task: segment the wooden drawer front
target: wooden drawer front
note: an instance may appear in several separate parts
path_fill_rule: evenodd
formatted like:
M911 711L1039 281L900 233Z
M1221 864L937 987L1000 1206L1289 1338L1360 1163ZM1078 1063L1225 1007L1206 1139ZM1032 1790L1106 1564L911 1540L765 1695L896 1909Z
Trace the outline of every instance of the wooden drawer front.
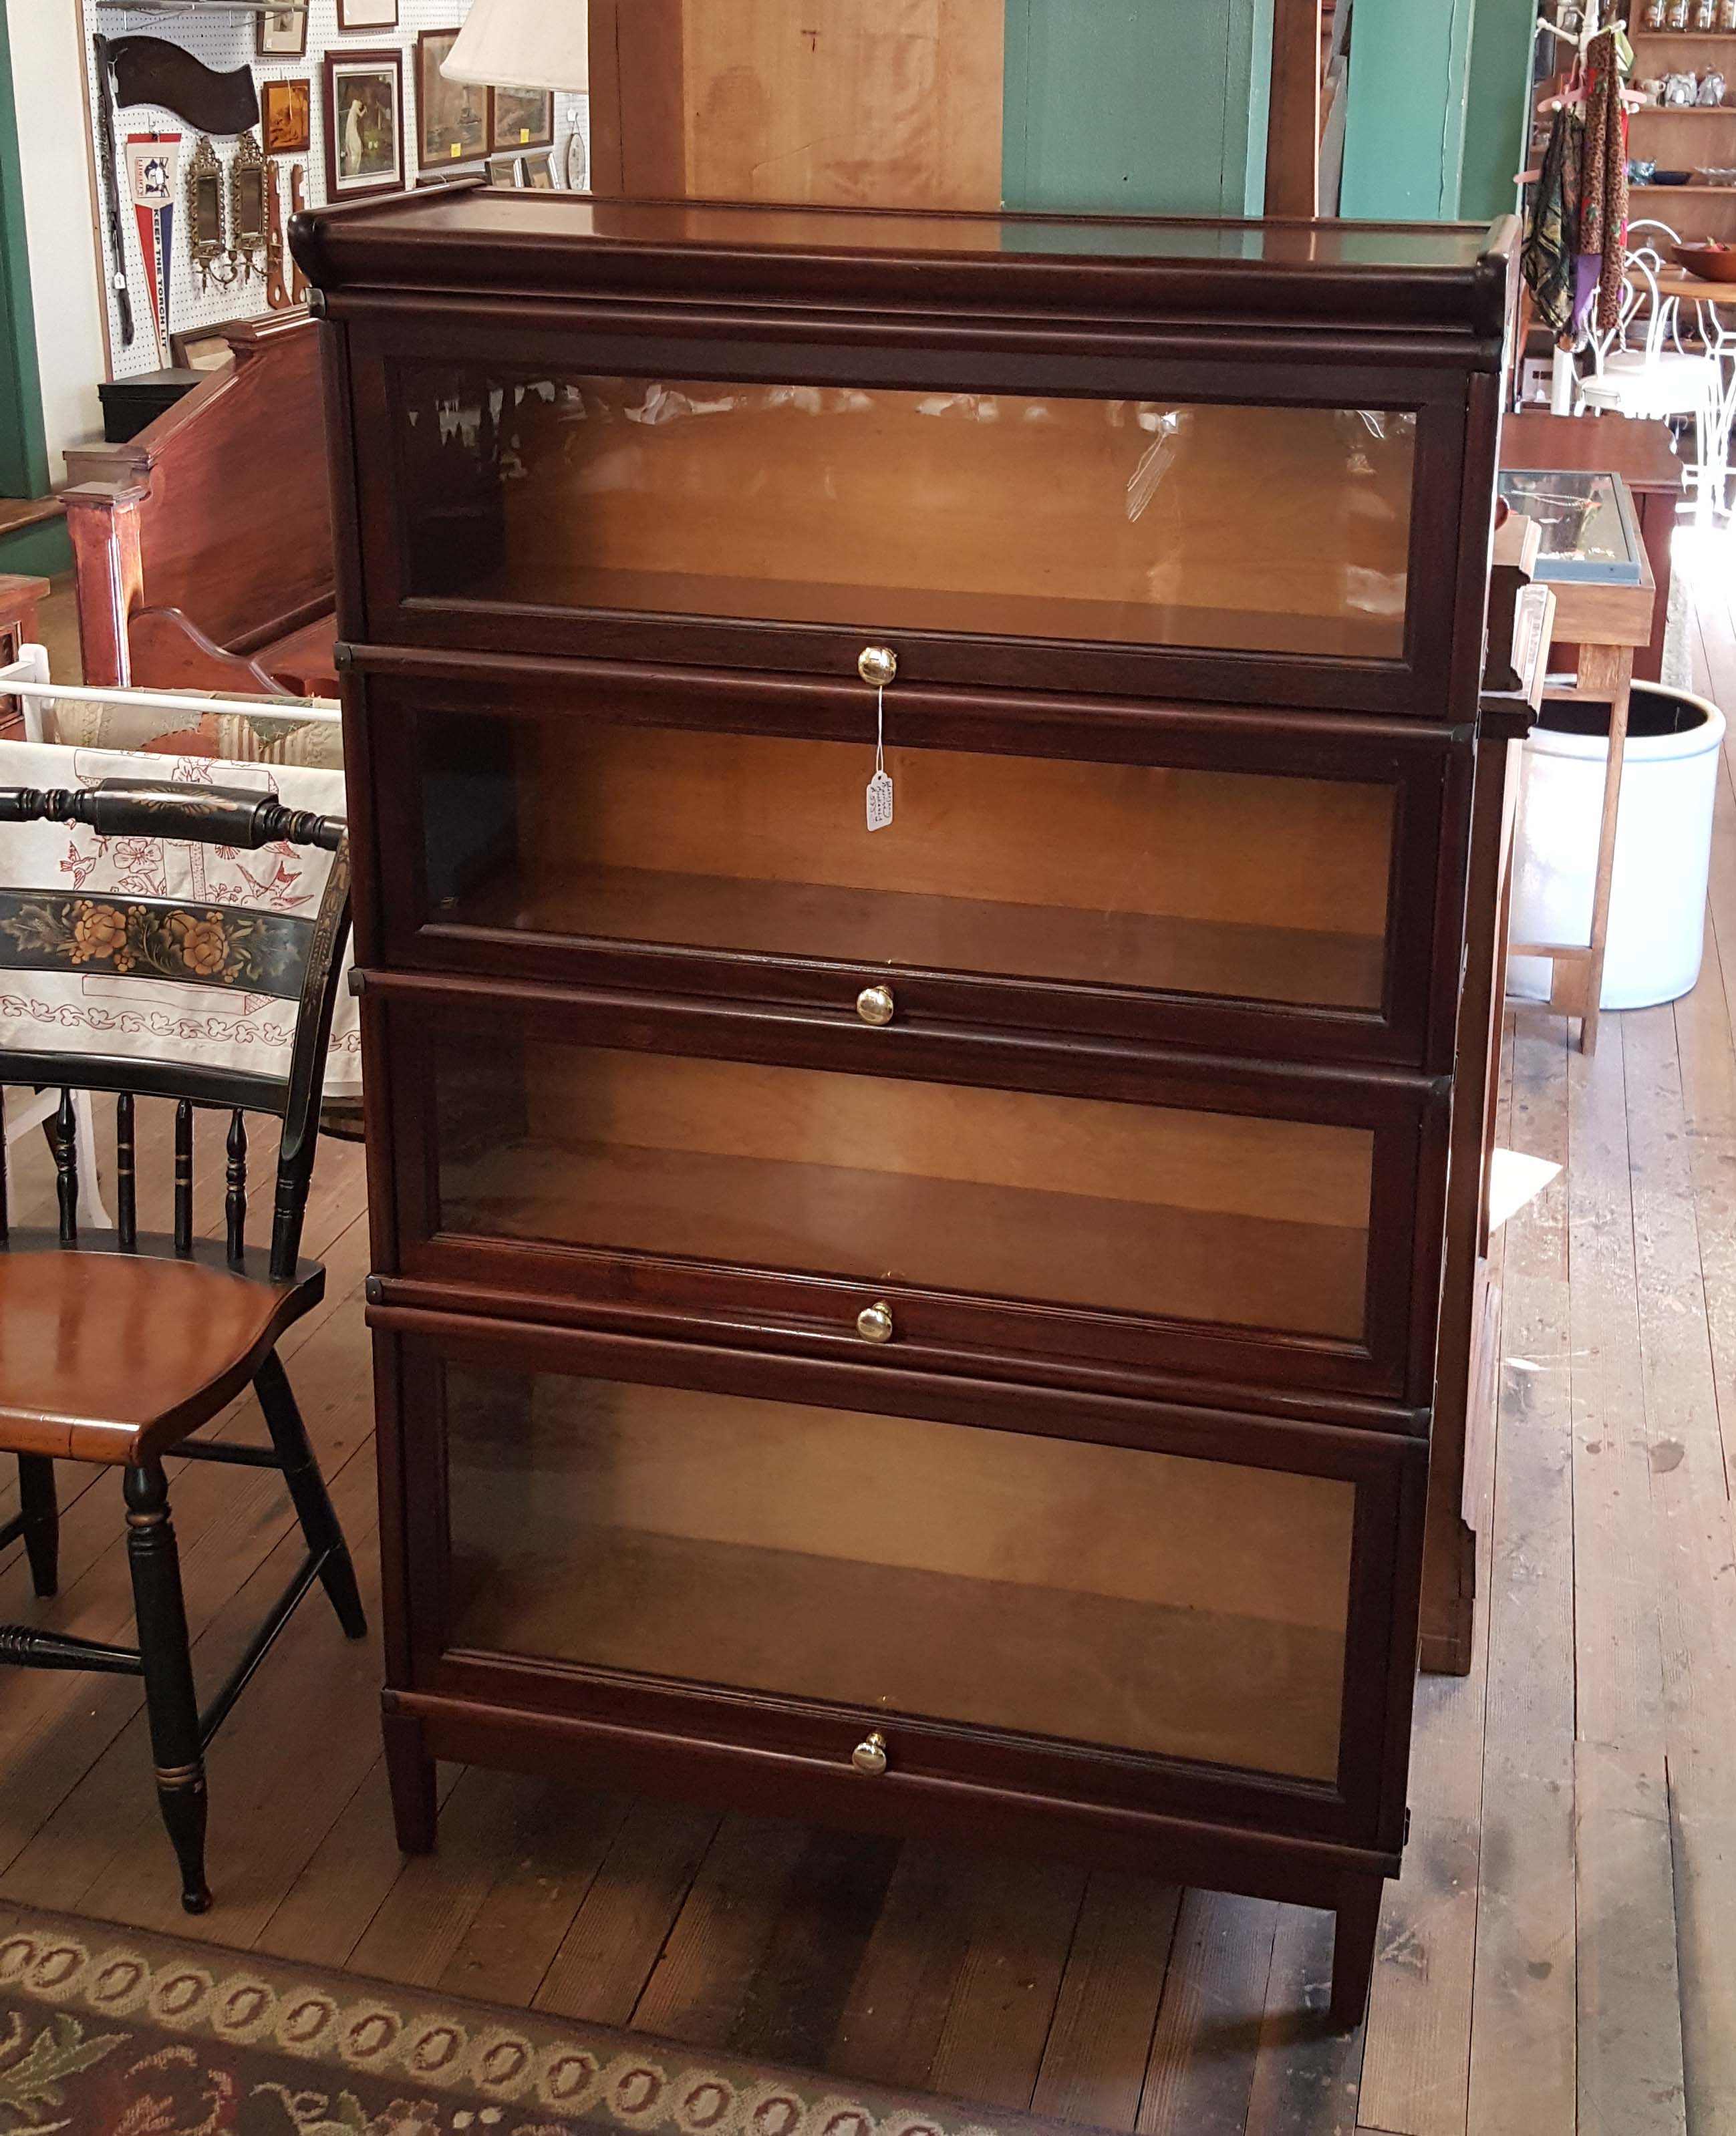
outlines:
M400 1108L399 1202L404 1272L556 1289L621 1287L680 1308L748 1311L844 1336L878 1299L892 1305L896 1335L993 1351L1018 1350L1397 1396L1404 1391L1410 1340L1413 1218L1436 1191L1422 1181L1428 1114L1408 1090L1212 1067L1204 1078L1133 1052L952 1040L812 1017L771 1018L593 998L563 1009L544 999L434 992L401 998L396 986L390 1012Z
M912 677L938 683L1162 690L1237 701L1260 693L1258 674L1287 702L1425 711L1444 708L1446 624L1432 593L1456 545L1466 404L1461 376L1375 363L1335 368L1332 405L1310 403L1288 366L963 351L845 352L783 341L693 346L693 371L671 371L669 347L575 323L558 336L445 324L437 355L425 330L357 320L348 328L363 522L382 532L361 558L373 638L471 649L664 658L848 675L864 638L893 643Z
M366 711L381 750L377 805L387 843L415 862L385 885L385 954L395 964L849 1007L865 984L890 983L902 1017L1150 1038L1315 1057L1423 1061L1428 1051L1437 880L1459 755L1442 740L1296 716L1106 715L1102 707L887 697L885 763L895 799L891 825L868 829L863 796L874 764L875 692L865 688L796 696L721 676L666 690L582 672L557 686L370 677ZM1450 1002L1436 1004L1435 1051L1450 1047Z
M870 1375L864 1405L849 1373L749 1355L603 1338L484 1330L387 1312L377 1321L440 1329L402 1343L406 1488L418 1561L445 1569L416 1600L416 1686L450 1690L479 1669L542 1671L541 1700L608 1711L611 1699L688 1726L709 1692L708 1724L844 1761L873 1729L883 1732L890 1767L1007 1763L1024 1786L1063 1770L1080 1792L1082 1746L1102 1755L1101 1784L1149 1804L1165 1782L1241 1775L1243 1802L1276 1786L1303 1818L1329 1825L1347 1814L1340 1774L1360 1774L1364 1822L1402 1601L1400 1496L1420 1484L1421 1449L1219 1416L1209 1428L1135 1402L1086 1405L1009 1390L985 1415L952 1387L897 1374Z

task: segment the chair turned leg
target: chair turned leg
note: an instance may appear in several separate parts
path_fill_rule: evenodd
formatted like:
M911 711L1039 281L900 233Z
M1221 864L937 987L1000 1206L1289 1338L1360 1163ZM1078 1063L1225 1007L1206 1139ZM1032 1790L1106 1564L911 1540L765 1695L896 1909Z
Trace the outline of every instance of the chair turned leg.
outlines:
M169 1514L166 1480L160 1462L127 1468L123 1486L128 1510L128 1552L160 1809L181 1870L182 1905L188 1913L201 1914L211 1905L204 1866L207 1800L198 1711L175 1536Z
M268 1355L253 1381L309 1551L321 1557L320 1577L345 1634L353 1640L366 1636L367 1622L351 1558L287 1376L275 1350Z
M406 1855L426 1854L435 1847L438 1811L435 1765L426 1753L422 1725L416 1718L387 1709L382 1714L384 1750L397 1845Z
M46 1600L56 1595L59 1531L57 1500L53 1461L49 1456L22 1454L17 1456L21 1511L23 1520L22 1536L36 1595Z
M1330 2019L1333 2030L1352 2032L1363 2020L1368 2003L1385 1879L1374 1876L1348 1880L1337 1904Z

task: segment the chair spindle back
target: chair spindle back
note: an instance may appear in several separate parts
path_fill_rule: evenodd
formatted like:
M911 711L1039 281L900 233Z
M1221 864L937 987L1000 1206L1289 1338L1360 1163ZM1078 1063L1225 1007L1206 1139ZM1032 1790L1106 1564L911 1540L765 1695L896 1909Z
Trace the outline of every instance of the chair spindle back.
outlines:
M278 923L299 932L296 954L280 954L269 977L187 963L199 983L260 987L297 999L297 1018L287 1077L188 1069L178 1075L155 1072L148 1062L91 1056L0 1051L0 1080L61 1089L51 1132L60 1241L78 1243L78 1151L75 1089L115 1092L116 1244L124 1252L138 1250L136 1090L174 1098L173 1245L177 1255L194 1251L195 1106L223 1105L231 1115L225 1143L225 1244L229 1265L245 1266L248 1143L246 1111L271 1112L282 1120L270 1261L272 1279L286 1281L294 1272L317 1135L324 1065L348 924L348 867L345 827L340 819L286 808L269 796L213 788L192 789L112 780L80 792L0 788L0 823L49 821L89 824L101 836L170 838L248 850L281 842L323 847L335 856L315 919ZM158 969L136 973L119 910L105 906L80 938L67 934L75 964L112 964L116 973L161 978ZM10 1235L4 1137L0 1136L0 1245ZM43 968L62 968L51 928L17 936L42 944ZM197 927L197 919L159 900L168 926ZM149 902L128 898L129 912L150 920Z

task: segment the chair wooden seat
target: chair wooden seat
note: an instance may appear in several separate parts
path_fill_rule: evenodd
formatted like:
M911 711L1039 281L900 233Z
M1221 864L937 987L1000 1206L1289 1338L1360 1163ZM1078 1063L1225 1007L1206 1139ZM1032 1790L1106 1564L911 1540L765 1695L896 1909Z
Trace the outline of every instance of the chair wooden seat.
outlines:
M300 1261L291 1280L272 1282L262 1250L247 1254L257 1267L230 1268L221 1243L196 1240L191 1256L176 1257L171 1239L140 1235L136 1252L122 1251L114 1236L82 1235L75 1248L63 1246L54 1232L15 1231L0 1260L0 1442L10 1449L93 1462L139 1463L166 1453L249 1386L283 1331L321 1299L324 1272L316 1262Z

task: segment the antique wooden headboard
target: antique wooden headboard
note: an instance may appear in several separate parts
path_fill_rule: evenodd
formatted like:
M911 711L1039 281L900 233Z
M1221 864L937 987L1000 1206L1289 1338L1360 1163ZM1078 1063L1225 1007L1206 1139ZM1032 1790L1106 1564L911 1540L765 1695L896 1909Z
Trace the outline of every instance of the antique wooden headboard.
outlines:
M75 448L66 454L73 484L64 493L75 556L85 679L88 683L337 694L332 665L333 556L317 334L309 313L300 308L238 324L226 334L236 357L127 443Z

